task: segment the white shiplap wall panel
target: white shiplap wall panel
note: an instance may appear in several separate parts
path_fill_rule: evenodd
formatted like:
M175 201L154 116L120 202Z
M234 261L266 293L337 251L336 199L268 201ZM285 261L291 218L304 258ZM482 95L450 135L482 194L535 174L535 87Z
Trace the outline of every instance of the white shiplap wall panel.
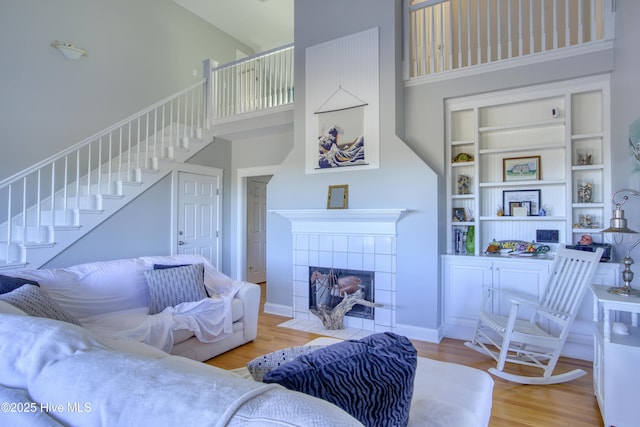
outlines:
M306 68L305 105L305 161L307 173L334 171L344 171L344 167L316 170L318 159L318 138L320 134L317 117L314 113L329 100L341 88L368 104L364 107L364 126L365 158L367 165L352 167L357 169L366 168L378 168L380 160L379 111L379 50L378 27L309 47L305 51Z

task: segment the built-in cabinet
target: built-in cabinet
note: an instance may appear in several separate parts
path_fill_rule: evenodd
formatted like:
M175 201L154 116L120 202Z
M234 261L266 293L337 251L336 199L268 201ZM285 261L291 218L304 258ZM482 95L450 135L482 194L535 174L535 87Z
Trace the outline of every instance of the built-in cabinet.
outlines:
M638 425L638 412L635 406L637 401L637 389L640 382L640 372L637 368L637 364L640 359L640 330L638 326L638 315L640 311L640 299L636 298L614 295L607 292L607 286L592 286L592 293L594 297L593 318L595 353L594 358L593 381L595 394L601 411L605 426L625 427ZM616 333L612 329L613 321L624 321L629 333L625 334Z
M480 256L442 255L443 295L443 334L448 337L464 340L472 339L480 310L484 309L507 316L510 308L509 300L498 293L487 294L486 288L491 287L514 294L539 298L544 290L549 275L552 259L548 258L516 258L505 256ZM585 296L562 354L568 356L591 360L593 352L593 298L590 292L585 292ZM600 263L591 283L617 287L620 277L620 265L616 263ZM522 318L527 318L527 312L521 311Z
M608 77L596 77L499 93L449 100L446 104L447 130L447 198L447 252L451 254L482 254L491 240L517 240L529 242L536 240L536 230L556 230L559 243L576 244L584 234L591 235L594 242L602 242L602 228L610 209L610 186Z

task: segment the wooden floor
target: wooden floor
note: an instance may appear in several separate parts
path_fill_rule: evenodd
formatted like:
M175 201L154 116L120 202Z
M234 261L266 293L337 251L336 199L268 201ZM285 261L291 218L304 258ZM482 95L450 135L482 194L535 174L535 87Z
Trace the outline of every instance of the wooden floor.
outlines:
M541 386L523 385L508 382L495 377L492 414L490 425L498 427L537 426L602 426L603 423L596 400L593 394L591 362L565 358L561 358L556 370L561 373L578 367L589 373L576 380L562 384ZM212 365L227 369L240 368L257 356L283 348L304 344L320 335L294 330L277 326L288 318L263 313L264 297L266 293L263 288L259 318L258 337L252 342L230 351L206 362ZM440 344L436 344L412 340L420 356L466 365L485 370L495 365L492 360L464 346L462 341L444 338ZM524 368L512 372L525 372ZM536 369L536 374L542 371Z

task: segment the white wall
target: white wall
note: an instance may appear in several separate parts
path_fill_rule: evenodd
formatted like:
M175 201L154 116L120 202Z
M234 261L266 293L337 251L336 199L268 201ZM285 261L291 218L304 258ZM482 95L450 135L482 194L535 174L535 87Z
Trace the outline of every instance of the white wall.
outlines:
M0 95L0 128L2 132L0 166L0 179L5 178L188 86L202 77L202 61L208 57L223 63L235 60L235 48L251 53L249 48L184 9L171 0L48 1L32 0L3 0L0 4ZM49 45L55 40L73 43L88 50L89 55L72 62Z

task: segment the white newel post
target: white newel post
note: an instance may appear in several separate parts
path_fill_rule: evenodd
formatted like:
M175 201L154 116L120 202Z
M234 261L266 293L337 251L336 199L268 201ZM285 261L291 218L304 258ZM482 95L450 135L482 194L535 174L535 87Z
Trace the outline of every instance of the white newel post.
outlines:
M209 130L214 116L214 95L213 91L216 86L214 80L214 75L212 71L214 67L218 66L217 62L209 58L203 61L203 77L206 81L204 88L205 95L203 102L203 128Z

